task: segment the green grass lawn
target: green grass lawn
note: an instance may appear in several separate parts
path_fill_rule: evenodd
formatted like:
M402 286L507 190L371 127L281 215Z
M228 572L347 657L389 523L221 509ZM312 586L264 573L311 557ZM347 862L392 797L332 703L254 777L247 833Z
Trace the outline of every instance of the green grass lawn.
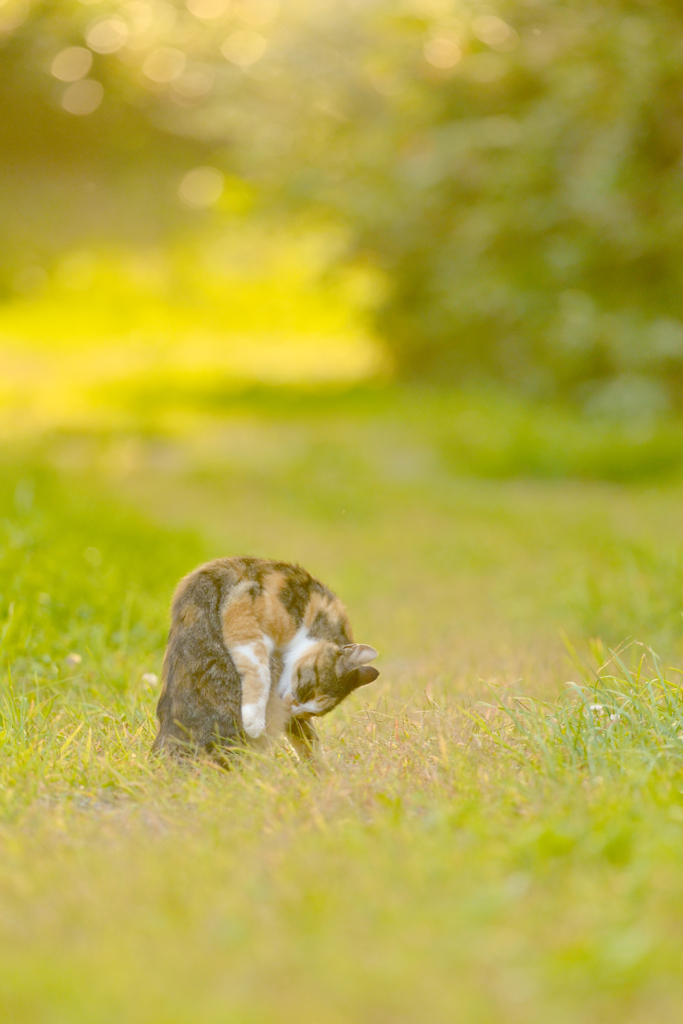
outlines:
M683 667L683 525L679 427L637 431L581 424L553 411L531 413L487 399L381 391L317 397L193 395L191 381L182 400L148 390L129 392L122 426L33 433L2 447L0 503L1 745L0 752L0 1000L3 1020L34 1024L225 1024L452 1024L580 1024L678 1022L683 998L683 710L676 667ZM322 722L327 771L316 777L284 748L271 757L247 759L228 775L205 764L181 769L149 760L157 687L146 676L160 671L170 594L178 577L203 559L237 552L298 560L346 600L358 640L379 648L381 677Z

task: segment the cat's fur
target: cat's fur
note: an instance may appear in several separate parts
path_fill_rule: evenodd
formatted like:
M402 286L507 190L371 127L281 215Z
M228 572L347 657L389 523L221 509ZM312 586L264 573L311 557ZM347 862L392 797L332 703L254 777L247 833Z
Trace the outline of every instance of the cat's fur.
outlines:
M353 642L347 614L338 597L298 565L246 557L218 559L199 567L180 581L172 601L170 633L162 671L162 691L157 708L159 731L153 749L202 750L219 756L224 747L263 744L266 738L284 731L300 755L312 755L317 737L309 719L329 712L354 689L374 680L380 674L366 663L378 655L374 648Z

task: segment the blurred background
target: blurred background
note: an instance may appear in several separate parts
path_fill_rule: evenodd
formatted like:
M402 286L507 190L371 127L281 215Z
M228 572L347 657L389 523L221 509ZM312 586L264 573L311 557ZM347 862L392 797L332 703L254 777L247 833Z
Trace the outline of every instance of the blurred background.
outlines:
M664 0L287 0L0 0L0 434L3 458L14 459L19 507L46 465L73 492L109 495L101 529L119 497L140 507L157 522L199 530L208 556L242 551L300 561L346 595L379 645L412 659L430 658L449 675L456 620L460 670L522 672L530 650L558 652L558 628L616 643L638 634L667 652L679 650L683 557L679 529L683 423L683 9ZM660 487L658 499L604 486Z
M575 415L622 428L642 445L683 400L683 11L667 0L503 0L488 4L456 0L127 0L0 0L0 361L2 403L11 420L69 422L95 415L121 418L123 405L219 403L247 386L386 387L390 382L500 397L505 403L558 403ZM681 460L677 452L659 453L657 467Z
M680 649L680 491L683 451L683 12L677 4L644 0L504 0L494 4L445 0L0 0L0 432L13 446L18 495L48 467L71 490L108 495L101 529L120 497L160 522L200 532L207 556L242 551L300 561L346 595L380 648L405 655L408 677L424 659L450 677L456 639L459 673L527 672L529 657L556 662L559 628L614 644L634 635L656 642L662 654ZM604 485L669 486L657 500Z

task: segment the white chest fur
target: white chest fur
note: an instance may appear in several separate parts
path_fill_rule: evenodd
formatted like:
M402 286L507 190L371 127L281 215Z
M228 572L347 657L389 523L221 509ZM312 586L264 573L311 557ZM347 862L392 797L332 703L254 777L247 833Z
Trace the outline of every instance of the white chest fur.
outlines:
M277 686L277 693L281 698L292 697L292 683L294 670L297 664L305 654L319 642L309 636L303 625L281 653L283 668Z

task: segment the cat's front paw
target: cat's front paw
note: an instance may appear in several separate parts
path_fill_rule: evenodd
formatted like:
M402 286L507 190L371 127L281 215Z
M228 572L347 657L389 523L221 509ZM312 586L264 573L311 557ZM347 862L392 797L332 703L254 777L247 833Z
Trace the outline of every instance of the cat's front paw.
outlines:
M258 705L242 705L242 721L245 733L251 738L255 739L262 735L265 729L265 709Z

